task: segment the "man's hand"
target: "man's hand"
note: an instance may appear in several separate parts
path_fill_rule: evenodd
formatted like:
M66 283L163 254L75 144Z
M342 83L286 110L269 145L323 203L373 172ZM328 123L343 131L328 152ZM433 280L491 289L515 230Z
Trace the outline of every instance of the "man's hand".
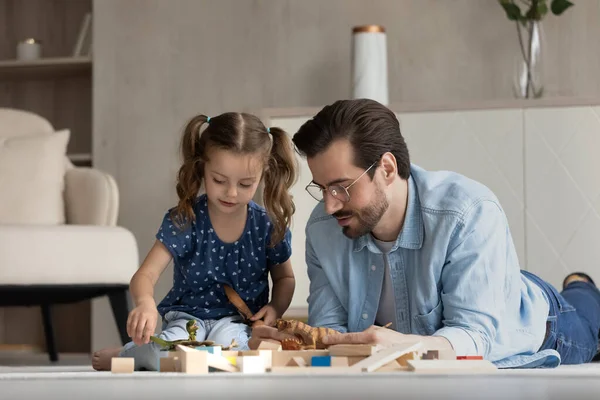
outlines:
M274 306L269 303L263 307L255 314L249 319L252 321L257 321L263 319L265 325L270 326L274 326L277 318L277 312Z
M404 344L410 345L420 341L425 348L436 348L441 349L448 348L452 348L448 340L442 337L424 336L409 334L403 334L388 328L374 325L361 332L343 333L335 335L329 335L323 338L323 343L327 345L342 344L373 344L388 347L393 345Z
M287 334L280 332L275 328L270 326L265 325L261 325L253 328L251 337L248 342L248 345L251 350L256 350L260 344L262 340L270 339L271 340L282 341L283 339L293 337L292 335Z

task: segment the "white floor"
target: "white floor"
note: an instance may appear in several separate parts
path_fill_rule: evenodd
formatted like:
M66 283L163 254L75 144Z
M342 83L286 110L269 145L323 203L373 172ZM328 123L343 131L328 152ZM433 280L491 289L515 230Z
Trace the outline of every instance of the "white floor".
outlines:
M322 375L306 374L294 376L273 374L249 375L222 373L201 376L144 372L123 375L93 371L88 355L61 355L61 361L53 367L44 355L14 357L0 354L0 399L64 398L68 395L88 400L103 399L130 399L134 396L146 399L220 399L241 397L245 399L315 399L326 398L369 399L403 398L430 399L535 399L600 399L600 363L575 366L564 366L549 370L500 370L492 374L448 375L419 375L411 373L356 373L340 375Z

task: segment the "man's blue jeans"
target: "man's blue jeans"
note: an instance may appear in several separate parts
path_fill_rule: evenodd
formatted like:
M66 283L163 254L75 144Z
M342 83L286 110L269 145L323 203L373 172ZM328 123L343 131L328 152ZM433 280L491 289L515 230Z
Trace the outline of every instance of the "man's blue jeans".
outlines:
M540 350L553 349L561 355L561 364L579 364L586 363L592 360L598 351L600 327L600 290L591 283L579 281L572 282L560 293L551 285L534 275L526 271L521 272L539 285L545 292L550 301L550 308L547 325L546 337Z

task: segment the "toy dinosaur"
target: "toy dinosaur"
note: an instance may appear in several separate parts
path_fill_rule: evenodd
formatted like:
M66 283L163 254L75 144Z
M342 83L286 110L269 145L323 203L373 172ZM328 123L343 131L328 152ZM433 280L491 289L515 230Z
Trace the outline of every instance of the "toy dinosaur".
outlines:
M307 324L297 320L288 320L278 319L274 326L281 332L289 335L289 337L281 341L283 350L324 349L328 347L322 343L322 338L328 335L339 334L339 332L330 328L320 327L312 327ZM235 306L238 311L243 318L245 323L254 327L265 324L262 320L256 321L250 321L250 318L254 315L234 289L227 285L223 285L226 295L231 303Z
M276 325L278 331L292 336L281 341L282 345L282 350L297 350L320 349L325 349L329 346L323 344L322 340L325 336L339 334L336 330L324 327L313 327L303 322L296 320L288 320L278 319Z
M264 321L260 320L254 321L249 320L253 316L252 312L243 300L235 290L229 286L223 283L224 290L226 295L228 299L234 306L238 311L240 315L244 318L244 323L250 326L255 327L260 325L264 325Z
M186 324L186 329L189 335L188 339L184 339L169 341L160 338L155 336L150 337L151 341L158 344L162 346L161 351L173 351L176 349L177 345L181 345L195 348L196 347L207 347L214 346L216 343L213 341L203 341L201 342L196 340L196 333L198 329L198 326L195 320L189 320ZM222 350L229 350L234 347L238 346L234 338L230 345L222 347Z

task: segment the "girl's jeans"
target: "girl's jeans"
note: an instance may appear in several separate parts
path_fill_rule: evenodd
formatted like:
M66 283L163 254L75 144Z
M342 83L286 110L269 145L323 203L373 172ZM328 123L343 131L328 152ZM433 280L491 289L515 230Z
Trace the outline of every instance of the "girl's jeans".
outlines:
M553 349L561 355L561 364L579 364L586 363L592 360L598 351L600 324L600 290L595 286L586 282L576 281L570 284L560 293L551 285L534 275L526 271L521 272L538 284L545 292L550 302L550 309L547 324L546 337L540 350Z
M203 320L198 319L186 313L174 311L166 312L163 321L162 332L156 336L167 341L184 339L188 339L189 335L186 329L186 323L193 318L197 321L198 329L196 332L196 341L202 341L207 340L214 341L216 345L229 346L234 338L238 345L235 349L242 350L248 350L247 343L251 334L251 328L247 325L241 322L242 318L239 316L226 317L216 320L209 319ZM144 370L153 371L159 371L159 366L160 352L161 346L153 342L139 346L136 345L132 342L128 342L123 348L119 355L121 357L133 357L136 371Z

